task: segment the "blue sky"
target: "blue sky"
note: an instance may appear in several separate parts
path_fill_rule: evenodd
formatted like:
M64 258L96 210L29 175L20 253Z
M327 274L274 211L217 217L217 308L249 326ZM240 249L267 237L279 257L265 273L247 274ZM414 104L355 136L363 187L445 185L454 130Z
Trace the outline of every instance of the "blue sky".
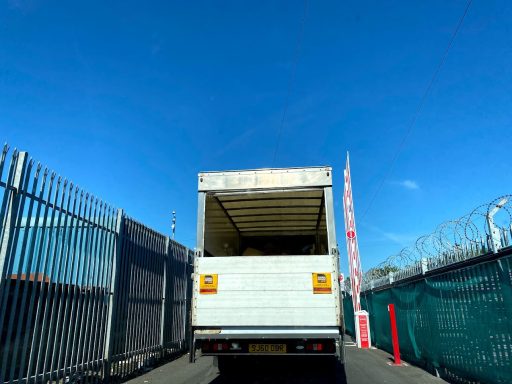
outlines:
M151 227L169 233L171 210L178 211L177 240L194 247L196 214L196 173L201 170L243 169L271 166L290 76L303 9L302 2L253 1L163 2L159 3L119 2L12 1L0 5L0 138L21 149ZM499 195L512 192L509 153L512 142L512 3L505 1L474 1L438 78L392 172L363 220L362 216L390 163L467 2L463 1L309 1L301 51L275 166L333 165L338 228L343 270L347 270L342 217L342 176L346 150L350 151L358 233L363 269L374 265L444 221L461 215Z

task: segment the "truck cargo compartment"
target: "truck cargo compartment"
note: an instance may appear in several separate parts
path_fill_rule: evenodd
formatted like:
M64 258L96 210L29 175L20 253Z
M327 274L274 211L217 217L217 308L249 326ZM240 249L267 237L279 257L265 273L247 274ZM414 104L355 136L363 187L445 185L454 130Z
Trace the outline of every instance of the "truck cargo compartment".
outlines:
M280 255L328 255L328 245L324 189L314 189L286 191L222 193L208 192L206 196L204 215L204 256L257 256Z
M331 167L310 167L306 168L271 169L199 173L198 178L199 183L197 242L193 279L192 330L194 340L190 355L193 362L195 346L200 346L205 354L220 355L283 354L304 355L321 354L341 356L340 332L343 324L338 280L339 262L335 231Z

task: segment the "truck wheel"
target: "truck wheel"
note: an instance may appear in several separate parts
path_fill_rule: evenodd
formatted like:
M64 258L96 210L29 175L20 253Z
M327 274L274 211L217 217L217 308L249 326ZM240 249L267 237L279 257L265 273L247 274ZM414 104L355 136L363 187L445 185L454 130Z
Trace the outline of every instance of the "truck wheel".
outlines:
M338 380L340 375L338 374L340 362L337 357L330 357L326 362L326 371L328 374L328 382L333 383L338 383Z
M220 374L224 376L226 376L232 373L233 363L233 359L229 356L219 356L217 357L218 361L218 369Z

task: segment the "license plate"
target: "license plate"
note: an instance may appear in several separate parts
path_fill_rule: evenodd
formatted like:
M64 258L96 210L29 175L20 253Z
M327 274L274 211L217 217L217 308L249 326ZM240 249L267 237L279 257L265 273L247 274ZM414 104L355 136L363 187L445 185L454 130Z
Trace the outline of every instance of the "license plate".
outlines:
M286 353L286 344L249 344L249 353Z

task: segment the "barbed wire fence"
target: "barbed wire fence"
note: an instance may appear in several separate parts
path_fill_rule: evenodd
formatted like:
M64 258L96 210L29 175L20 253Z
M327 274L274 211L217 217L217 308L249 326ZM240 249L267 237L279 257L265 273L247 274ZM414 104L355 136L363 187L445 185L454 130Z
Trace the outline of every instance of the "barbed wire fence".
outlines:
M391 255L384 261L366 271L363 275L362 291L373 289L453 264L463 262L476 257L490 253L495 253L505 248L512 246L512 194L507 194L496 198L485 204L480 205L467 214L457 219L449 220L440 224L432 233L421 236L411 245L402 249L398 253ZM345 292L350 293L350 282L345 281Z

